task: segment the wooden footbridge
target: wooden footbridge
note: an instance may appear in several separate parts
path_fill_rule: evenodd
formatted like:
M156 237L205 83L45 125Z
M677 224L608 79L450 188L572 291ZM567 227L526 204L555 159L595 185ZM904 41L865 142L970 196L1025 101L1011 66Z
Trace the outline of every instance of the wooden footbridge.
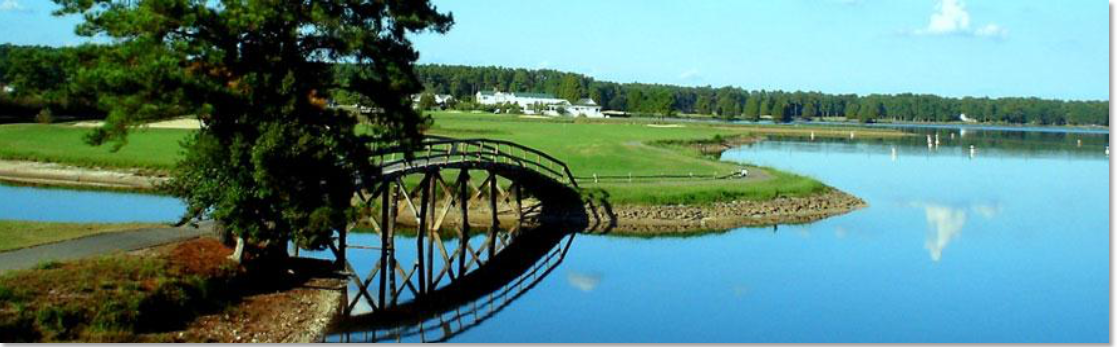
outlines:
M376 150L370 161L382 169L378 176L362 178L353 202L359 209L358 220L346 230L339 231L336 244L330 245L338 264L351 279L353 292L347 293L344 313L348 316L366 316L385 317L424 310L446 300L437 299L441 292L472 276L524 236L541 229L577 231L587 223L576 180L565 163L543 152L507 141L480 139L427 138L421 145L407 149L398 147ZM380 243L360 245L349 242L353 232L370 232L378 234Z

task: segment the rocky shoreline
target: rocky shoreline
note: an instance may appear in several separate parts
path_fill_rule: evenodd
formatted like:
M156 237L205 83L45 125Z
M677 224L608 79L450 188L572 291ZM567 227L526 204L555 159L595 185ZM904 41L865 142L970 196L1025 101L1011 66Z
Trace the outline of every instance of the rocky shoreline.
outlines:
M861 199L836 189L832 188L825 192L805 197L779 197L775 199L763 201L742 201L724 202L695 206L676 205L672 206L614 206L611 210L615 223L598 223L597 231L607 233L622 235L657 235L674 234L679 235L752 226L764 226L780 224L798 224L807 223L850 212L869 205ZM609 215L602 209L597 209L593 216Z

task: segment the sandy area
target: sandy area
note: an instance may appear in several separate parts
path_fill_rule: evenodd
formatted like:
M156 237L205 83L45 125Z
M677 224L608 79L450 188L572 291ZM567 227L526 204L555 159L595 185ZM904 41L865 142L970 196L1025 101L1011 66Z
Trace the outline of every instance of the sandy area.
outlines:
M52 163L24 161L0 160L0 181L4 181L27 184L90 187L127 189L153 189L157 184L167 181L166 177L144 175L137 170L114 170L99 168L85 168Z
M143 126L143 128L162 129L199 129L201 125L199 120L191 118L182 118L176 119L149 123ZM81 127L99 127L103 125L103 121L84 121L73 123L72 126Z

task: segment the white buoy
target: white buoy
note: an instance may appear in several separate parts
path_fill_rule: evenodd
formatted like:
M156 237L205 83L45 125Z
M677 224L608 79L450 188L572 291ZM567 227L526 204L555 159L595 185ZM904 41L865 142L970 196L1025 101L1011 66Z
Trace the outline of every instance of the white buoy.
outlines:
M1077 147L1082 147L1082 143L1081 139L1078 139L1077 142Z
M810 134L810 140L813 141L815 140L815 133L813 130Z
M850 134L850 139L854 139L855 135L855 133L851 131Z
M933 141L931 135L927 135L927 142L928 148L932 148L934 146Z
M939 135L937 132L935 135L934 144L936 147L940 145L940 142Z
M955 135L952 131L950 134L950 138L951 140L955 139Z
M895 146L894 145L891 149L891 159L892 161L896 161L897 157L897 150Z
M976 149L974 145L971 145L970 147L970 151L969 155L970 159L973 159L975 155L976 151Z
M1108 156L1110 155L1110 151L1109 146L1106 146L1105 150L1105 154Z

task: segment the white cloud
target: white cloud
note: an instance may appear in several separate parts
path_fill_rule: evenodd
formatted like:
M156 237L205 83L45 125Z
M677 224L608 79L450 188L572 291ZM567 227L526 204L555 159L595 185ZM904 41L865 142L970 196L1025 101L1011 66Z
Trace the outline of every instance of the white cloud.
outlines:
M570 271L567 276L568 283L574 287L584 292L591 292L601 283L601 274L588 274Z
M693 78L699 77L699 71L695 68L693 68L686 71L685 71L679 75L679 79L686 80L695 79Z
M23 6L16 0L2 0L0 3L0 12L19 11L24 11L28 9Z
M987 24L976 29L971 29L971 18L962 0L939 0L935 12L931 14L929 24L924 28L915 30L914 33L918 35L954 35L987 38L1006 38L1008 30L993 23Z
M924 209L929 227L925 243L925 247L929 252L932 260L936 262L940 261L944 250L951 240L958 236L966 223L967 213L964 209L959 209L931 203L916 203L915 206L920 207Z
M970 23L970 17L960 0L941 0L937 7L937 12L932 14L929 25L924 31L930 34L950 34L957 33L968 30Z
M970 209L977 214L987 219L992 219L1001 213L1002 207L998 204L978 203L980 204L973 204Z
M1003 38L1007 36L1007 30L995 24L988 24L974 31L975 35L980 37Z

